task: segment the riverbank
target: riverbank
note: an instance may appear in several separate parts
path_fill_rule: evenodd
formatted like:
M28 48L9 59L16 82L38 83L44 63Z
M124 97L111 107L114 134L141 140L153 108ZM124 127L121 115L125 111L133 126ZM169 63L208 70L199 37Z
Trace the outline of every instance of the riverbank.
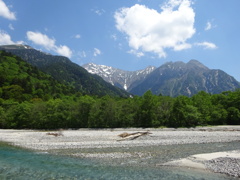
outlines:
M215 127L206 127L174 129L170 128L158 129L137 129L133 128L127 129L84 129L74 130L52 131L20 130L0 130L0 141L8 142L12 145L47 153L59 152L76 157L92 158L113 159L123 162L123 159L139 159L143 160L144 159L147 164L148 159L157 159L158 156L162 155L166 155L166 153L153 151L154 148L159 148L159 151L164 151L160 147L175 145L179 145L179 146L191 144L208 145L215 143L240 142L240 126L217 126ZM222 152L217 155L210 152L203 155L196 155L191 152L181 159L174 159L170 161L162 163L156 165L187 167L214 171L228 174L239 178L239 174L232 173L232 169L236 169L233 171L240 172L239 166L240 156L240 147L236 147L225 153ZM118 135L128 132L126 133L149 132L149 134L131 139L124 139ZM226 166L224 170L220 168L221 164L225 164Z
M205 170L210 170L216 173L220 173L229 175L235 177L240 177L240 150L234 150L236 151L219 152L202 154L198 154L190 156L186 158L181 159L172 161L162 164L162 165L167 166L176 166L180 167L193 168Z

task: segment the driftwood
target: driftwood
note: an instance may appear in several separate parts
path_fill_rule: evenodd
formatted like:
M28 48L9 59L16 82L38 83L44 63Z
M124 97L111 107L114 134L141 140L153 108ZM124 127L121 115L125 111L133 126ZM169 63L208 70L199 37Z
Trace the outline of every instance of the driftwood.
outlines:
M133 140L141 136L142 136L151 134L153 134L148 131L144 132L142 132L128 133L124 132L124 133L117 135L123 139L116 140L118 141L131 140Z
M59 130L59 132L50 132L45 134L47 135L51 135L56 137L61 136L63 136L62 130Z

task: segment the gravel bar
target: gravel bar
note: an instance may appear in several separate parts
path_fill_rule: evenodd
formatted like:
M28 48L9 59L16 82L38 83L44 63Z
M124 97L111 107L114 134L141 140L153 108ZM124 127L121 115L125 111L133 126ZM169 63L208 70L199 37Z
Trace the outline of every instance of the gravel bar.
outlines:
M234 127L229 127L203 128L179 129L172 129L168 128L164 129L103 129L97 130L89 129L69 130L65 130L60 132L56 131L47 131L25 130L6 130L0 129L0 141L8 142L13 145L35 150L43 150L64 149L68 149L95 148L118 147L154 146L165 145L181 144L206 143L219 142L223 142L240 141L240 126ZM152 133L149 135L140 137L136 139L132 140L119 141L120 137L118 135L125 132L143 132L148 131ZM59 134L59 136L54 136L54 134ZM221 128L223 130L218 130Z
M240 178L240 158L233 158L225 157L221 157L219 158L218 158L205 162L206 167L214 172L219 173L223 173L231 176L238 177Z
M84 129L72 130L52 131L20 130L0 129L0 141L7 142L12 145L39 151L49 151L74 149L119 148L144 147L150 147L166 145L198 144L231 142L240 141L240 126L217 126L213 127L183 128L176 129L172 128L154 129L129 128L123 129ZM220 157L205 159L189 157L185 161L181 160L172 161L161 165L172 165L185 166L195 168L204 168L215 172L227 174L236 177L240 177L240 158L230 157ZM74 155L81 157L95 157L102 158L106 157L111 158L128 158L133 155L127 152L113 152L94 154L96 153L86 153L80 152ZM150 134L133 139L120 141L121 137L118 136L123 133L145 132L150 131ZM235 154L240 155L240 147L238 148ZM133 156L137 156L141 157L141 154L136 154Z

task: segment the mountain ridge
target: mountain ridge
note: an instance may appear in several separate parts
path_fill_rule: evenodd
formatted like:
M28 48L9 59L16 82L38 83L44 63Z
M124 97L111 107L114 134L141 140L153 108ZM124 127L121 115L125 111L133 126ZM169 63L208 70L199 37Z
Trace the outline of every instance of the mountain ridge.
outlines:
M20 102L33 99L39 99L47 100L51 98L58 98L64 96L72 95L78 92L75 89L64 84L60 83L49 75L41 71L37 68L28 63L17 56L15 56L10 53L4 51L0 51L0 98L7 100L8 99L13 99Z
M167 63L163 65L158 68L152 73L138 86L133 89L131 93L137 94L141 94L150 89L154 94L159 94L173 96L183 95L190 96L194 95L200 91L204 91L208 93L215 94L220 93L224 91L233 91L238 88L240 88L240 83L231 76L221 70L215 69L210 69L198 61L196 60L191 60L187 63L181 62L173 62Z
M37 67L44 72L49 74L55 79L72 87L76 88L84 94L89 94L102 96L105 95L129 97L129 94L139 95L143 95L146 91L151 90L153 94L159 95L160 94L174 97L180 95L192 96L200 91L204 91L208 93L215 94L225 91L233 91L240 88L240 83L233 77L221 70L217 69L210 69L198 61L193 59L186 63L181 61L171 62L167 62L159 67L150 66L144 69L136 71L126 71L108 66L92 64L80 66L74 63L66 57L60 56L54 56L34 49L26 45L10 45L6 46L0 46L0 50L5 50L19 56L26 61Z
M3 46L0 46L0 50L4 50L22 58L24 60L34 66L38 68L42 71L50 75L55 79L62 83L75 88L83 94L95 95L100 96L108 95L113 96L128 97L129 93L116 87L105 81L99 76L90 74L82 67L74 63L66 57L62 56L56 56L45 53L37 50L26 45L7 45Z
M133 71L127 71L116 68L109 66L103 65L99 65L92 63L87 63L89 64L85 64L81 67L84 67L89 73L96 74L100 76L105 80L113 85L114 85L122 89L129 91L134 87L134 84L132 84L136 81L143 80L149 74L154 70L157 68L153 66L149 66L146 68L141 70Z
M97 74L107 81L112 83L114 85L124 89L133 94L142 96L146 91L151 90L153 94L160 94L170 96L175 96L182 95L191 96L195 94L200 91L204 91L208 93L215 94L220 93L224 91L233 91L236 89L240 88L240 83L233 77L229 75L223 71L218 69L210 69L197 60L193 59L186 63L181 61L171 62L167 62L159 67L150 68L151 70L147 72L147 68L139 71L126 71L108 66L93 64L87 64L82 66L86 69L91 73ZM119 75L131 72L132 76L129 76L127 87L126 89L125 86L124 81L119 78ZM105 67L106 69L110 69L113 71L105 71L100 68ZM138 76L138 73L142 71L145 76Z

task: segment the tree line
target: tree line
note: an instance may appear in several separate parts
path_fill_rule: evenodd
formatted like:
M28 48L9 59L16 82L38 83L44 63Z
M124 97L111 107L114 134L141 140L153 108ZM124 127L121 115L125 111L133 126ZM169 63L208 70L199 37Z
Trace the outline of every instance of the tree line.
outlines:
M5 100L0 98L0 128L13 128L20 129L24 128L37 129L80 128L107 128L130 127L190 127L210 125L240 125L240 89L233 92L224 92L220 94L212 95L202 91L192 97L182 96L174 97L153 95L151 91L147 91L142 97L136 96L129 98L123 98L106 96L102 97L95 97L87 95L83 96L82 95L66 96L62 98L53 98L48 100L44 100L40 98L36 98L29 101L18 102L11 99Z
M129 127L190 127L206 125L240 125L240 89L233 92L229 91L213 95L202 91L191 97L183 96L173 97L158 95L153 95L149 90L142 96L125 97L105 96L97 96L85 95L75 89L73 85L68 86L57 81L49 75L32 66L24 61L20 58L4 51L0 51L0 128L12 128L21 129L25 128L32 129L47 129L70 128L106 128Z

